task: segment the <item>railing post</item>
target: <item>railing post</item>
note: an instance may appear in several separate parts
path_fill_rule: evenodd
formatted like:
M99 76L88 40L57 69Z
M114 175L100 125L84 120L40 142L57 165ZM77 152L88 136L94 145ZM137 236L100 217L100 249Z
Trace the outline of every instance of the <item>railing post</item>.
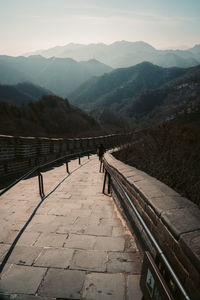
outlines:
M110 193L111 187L110 189L111 185L111 176L108 172L108 194L110 194Z
M81 163L80 154L78 158L79 160L79 166Z
M90 153L88 153L88 160L90 157Z
M43 177L39 170L38 171L38 178L39 188L39 192L42 199L45 195L44 192Z
M68 159L66 162L66 170L68 174L70 173L69 170L68 163Z
M107 170L106 169L104 177L103 188L102 193L105 194L105 187L107 174Z
M101 173L102 161L100 161L100 164L99 173Z

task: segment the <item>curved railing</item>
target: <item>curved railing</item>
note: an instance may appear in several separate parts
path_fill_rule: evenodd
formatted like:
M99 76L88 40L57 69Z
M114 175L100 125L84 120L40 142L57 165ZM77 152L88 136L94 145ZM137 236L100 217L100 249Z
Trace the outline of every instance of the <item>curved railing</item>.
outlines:
M198 244L198 234L200 226L200 212L197 206L179 195L174 191L162 183L141 171L133 167L127 165L114 158L111 154L106 154L104 160L105 174L103 188L103 193L107 182L107 191L111 194L120 208L122 213L128 221L133 231L138 233L138 237L143 243L144 249L151 253L158 271L164 279L164 281L172 297L167 299L190 299L189 294L192 299L197 299L200 295L199 281L200 275L198 267L200 260L198 257L198 251L200 244ZM192 242L190 245L190 237Z

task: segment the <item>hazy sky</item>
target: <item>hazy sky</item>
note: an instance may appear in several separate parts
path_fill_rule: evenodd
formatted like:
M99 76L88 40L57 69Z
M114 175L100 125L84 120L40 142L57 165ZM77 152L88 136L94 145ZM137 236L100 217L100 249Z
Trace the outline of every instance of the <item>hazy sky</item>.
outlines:
M191 47L196 44L200 44L200 0L0 0L0 54L18 55L35 50L49 48L58 45L64 45L72 42L85 44L102 42L109 44L117 40L140 41L144 41L149 43L155 47L160 49L182 47L186 46Z

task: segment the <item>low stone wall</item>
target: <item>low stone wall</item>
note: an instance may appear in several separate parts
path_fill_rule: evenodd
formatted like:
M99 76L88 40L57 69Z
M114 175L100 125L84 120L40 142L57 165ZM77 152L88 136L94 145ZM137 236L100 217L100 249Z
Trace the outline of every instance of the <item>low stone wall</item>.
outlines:
M1 183L24 174L31 169L36 166L41 164L72 153L85 151L97 148L101 142L105 147L110 148L118 145L125 142L127 138L127 135L117 134L110 135L88 138L65 139L63 138L46 138L24 137L20 137L8 136L0 135L0 179Z
M187 199L182 197L172 189L161 182L141 171L133 167L127 165L116 159L109 153L105 155L105 163L108 168L112 170L129 195L134 204L138 210L172 266L184 287L192 299L200 299L200 211L197 206ZM150 242L147 237L137 219L123 196L122 197L125 204L134 221L134 225L137 229L143 241L151 247Z

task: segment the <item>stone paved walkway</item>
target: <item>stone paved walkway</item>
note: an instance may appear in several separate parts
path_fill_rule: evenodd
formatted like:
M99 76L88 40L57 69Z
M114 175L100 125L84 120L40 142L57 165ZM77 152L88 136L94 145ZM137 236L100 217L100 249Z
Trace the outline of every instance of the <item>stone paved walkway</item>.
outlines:
M34 300L60 299L111 300L138 300L142 298L139 283L141 264L141 256L134 240L125 223L119 214L112 199L102 193L103 175L99 172L99 162L96 156L92 156L88 161L86 157L81 160L82 165L79 169L77 160L71 161L69 165L71 173L68 177L64 166L58 167L43 173L45 192L47 196L62 179L66 178L45 200L19 240L5 267L0 280L0 299ZM13 240L40 200L38 193L37 176L20 183L0 198L0 261L1 261ZM6 299L6 295L12 295Z

